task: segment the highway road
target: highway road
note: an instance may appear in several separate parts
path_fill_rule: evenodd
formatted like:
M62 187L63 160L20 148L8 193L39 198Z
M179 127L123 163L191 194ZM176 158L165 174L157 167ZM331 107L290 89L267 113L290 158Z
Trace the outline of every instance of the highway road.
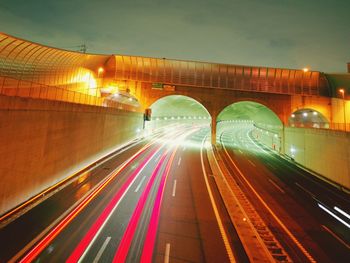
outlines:
M151 139L139 142L102 164L80 176L46 199L0 229L0 238L1 244L0 261L39 262L184 262L230 262L234 256L241 262L247 262L247 258L232 226L211 174L205 152L205 139L209 133L209 128L191 127L184 127L170 130Z
M348 194L319 179L297 166L293 162L282 158L273 151L259 144L252 136L251 132L254 127L250 124L234 124L230 123L219 136L221 145L219 152L226 165L230 167L230 171L251 202L277 238L295 262L347 262L350 258L350 199Z

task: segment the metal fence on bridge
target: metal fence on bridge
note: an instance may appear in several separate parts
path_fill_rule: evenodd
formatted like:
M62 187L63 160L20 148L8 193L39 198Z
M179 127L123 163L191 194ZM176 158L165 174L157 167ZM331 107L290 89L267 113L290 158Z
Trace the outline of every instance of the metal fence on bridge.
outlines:
M215 88L258 92L262 92L284 94L299 94L309 96L330 96L328 82L323 73L315 71L306 71L302 70L234 65L187 61L168 59L162 59L134 56L116 55L115 60L109 65L115 65L115 69L109 69L114 78L118 79L175 85Z

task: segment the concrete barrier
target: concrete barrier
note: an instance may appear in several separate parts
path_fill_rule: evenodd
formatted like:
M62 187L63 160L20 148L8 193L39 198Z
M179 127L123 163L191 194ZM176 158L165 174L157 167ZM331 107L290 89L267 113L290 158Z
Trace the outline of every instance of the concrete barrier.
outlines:
M36 194L83 168L95 160L103 156L126 141L136 137L143 124L143 113L131 112L108 108L63 102L14 97L0 96L0 192L0 214L4 213Z
M277 153L283 149L285 155L289 157L306 168L311 170L342 187L350 190L350 133L332 130L322 129L285 127L283 134L278 134L277 136L273 133L254 129L253 134L254 138L258 140L263 144L272 149L274 145ZM284 139L282 148L279 148L278 142L279 138Z
M350 190L350 133L345 133L345 132L322 129L292 128L285 127L285 139L284 143L285 149L285 154L293 158L296 162L338 184Z

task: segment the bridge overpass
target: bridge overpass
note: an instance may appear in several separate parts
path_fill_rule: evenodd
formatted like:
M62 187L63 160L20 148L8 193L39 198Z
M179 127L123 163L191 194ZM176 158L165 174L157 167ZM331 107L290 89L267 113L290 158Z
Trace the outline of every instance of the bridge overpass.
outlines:
M107 156L124 143L140 136L141 131L145 128L144 117L145 110L152 109L151 121L146 121L146 128L151 129L181 121L191 125L208 122L211 128L211 141L214 146L219 138L221 142L224 127L232 124L253 123L252 135L260 143L281 155L294 160L304 167L313 170L319 177L345 191L350 188L350 116L350 105L349 101L350 81L347 74L328 74L310 70L261 67L133 56L85 54L49 47L0 33L0 71L1 147L0 171L2 175L0 215L83 169L91 168L96 161Z

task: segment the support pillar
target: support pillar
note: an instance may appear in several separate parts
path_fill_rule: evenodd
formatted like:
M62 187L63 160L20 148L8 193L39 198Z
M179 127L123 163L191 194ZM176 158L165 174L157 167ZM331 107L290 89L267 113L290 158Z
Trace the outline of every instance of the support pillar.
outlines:
M215 116L211 116L211 141L212 145L216 145L216 133L217 121L216 114Z

